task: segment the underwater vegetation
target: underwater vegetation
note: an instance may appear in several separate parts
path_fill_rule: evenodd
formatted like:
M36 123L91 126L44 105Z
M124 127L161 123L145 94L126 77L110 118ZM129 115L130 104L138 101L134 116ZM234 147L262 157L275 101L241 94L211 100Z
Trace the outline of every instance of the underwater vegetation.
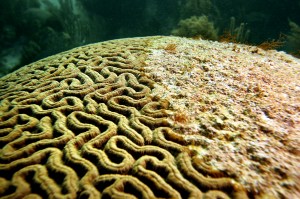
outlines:
M217 34L218 30L216 29L215 28L213 23L209 21L207 16L204 15L199 17L193 16L189 18L182 20L178 23L178 28L172 30L171 34L176 36L189 37L201 37L202 39L217 40Z
M61 0L55 1L47 0L43 1L33 0L35 1L27 0L1 1L1 12L0 16L1 30L1 35L0 42L2 47L1 52L2 59L0 60L2 72L14 70L23 65L58 52L77 46L92 42L95 37L92 35L97 35L97 40L99 35L101 35L99 29L100 23L98 22L94 24L92 20L88 19L83 10L72 0ZM8 59L14 59L9 55L12 50L14 56L19 58L14 65L10 65Z
M241 23L240 25L236 27L236 21L235 17L231 17L228 29L225 29L223 34L220 36L219 41L224 42L243 43L247 43L251 32L249 29L246 29L246 25L245 23Z
M290 21L289 24L291 29L289 34L287 36L287 50L288 48L291 51L295 50L294 51L295 56L296 56L300 57L300 26L294 22Z

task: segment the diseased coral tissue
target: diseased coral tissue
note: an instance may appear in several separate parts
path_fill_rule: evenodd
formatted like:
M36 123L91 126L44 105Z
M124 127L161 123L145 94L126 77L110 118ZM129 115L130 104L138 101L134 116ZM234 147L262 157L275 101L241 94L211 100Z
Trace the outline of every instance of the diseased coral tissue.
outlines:
M299 195L299 152L297 148L299 133L299 60L274 52L268 52L250 47L239 45L215 43L202 40L197 41L173 37L144 37L109 41L76 48L44 59L26 66L0 79L0 198L185 198L216 198L287 197ZM277 75L276 71L283 71L290 75L288 79ZM277 79L262 75L262 72L273 72ZM286 81L288 85L281 85L282 81Z

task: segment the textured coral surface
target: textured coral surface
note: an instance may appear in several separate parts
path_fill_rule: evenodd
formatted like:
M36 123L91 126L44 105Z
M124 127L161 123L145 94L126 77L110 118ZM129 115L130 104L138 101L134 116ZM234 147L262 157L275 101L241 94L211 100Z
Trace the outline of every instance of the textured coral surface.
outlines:
M26 66L0 79L0 198L221 198L282 197L296 196L299 192L297 186L299 175L299 109L299 62L283 54L273 52L267 53L258 49L244 46L183 39L172 37L146 37L111 41L80 47L42 60ZM279 75L280 71L286 71L285 76ZM277 60L281 61L278 68Z

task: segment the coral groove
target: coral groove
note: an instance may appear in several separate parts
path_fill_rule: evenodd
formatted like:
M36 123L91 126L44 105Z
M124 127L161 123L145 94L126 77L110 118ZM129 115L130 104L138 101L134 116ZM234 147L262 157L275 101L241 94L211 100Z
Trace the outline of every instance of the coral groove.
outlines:
M213 170L195 157L188 147L190 143L184 139L183 135L173 131L169 119L172 110L167 101L152 96L151 93L154 88L154 81L143 74L144 57L148 53L146 49L152 39L140 38L105 42L77 48L45 59L26 66L0 80L0 197L5 199L24 198L150 198L247 198L247 193L239 183Z

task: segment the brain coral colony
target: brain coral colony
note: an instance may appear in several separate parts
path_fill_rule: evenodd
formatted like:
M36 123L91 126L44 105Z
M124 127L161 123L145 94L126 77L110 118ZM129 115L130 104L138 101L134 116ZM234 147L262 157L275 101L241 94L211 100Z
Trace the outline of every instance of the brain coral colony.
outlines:
M175 37L146 37L115 40L83 46L37 61L1 78L0 85L0 198L172 198L300 198L300 140L300 61L284 53L275 51L265 51L257 47L231 43L221 43L203 40L193 40Z

